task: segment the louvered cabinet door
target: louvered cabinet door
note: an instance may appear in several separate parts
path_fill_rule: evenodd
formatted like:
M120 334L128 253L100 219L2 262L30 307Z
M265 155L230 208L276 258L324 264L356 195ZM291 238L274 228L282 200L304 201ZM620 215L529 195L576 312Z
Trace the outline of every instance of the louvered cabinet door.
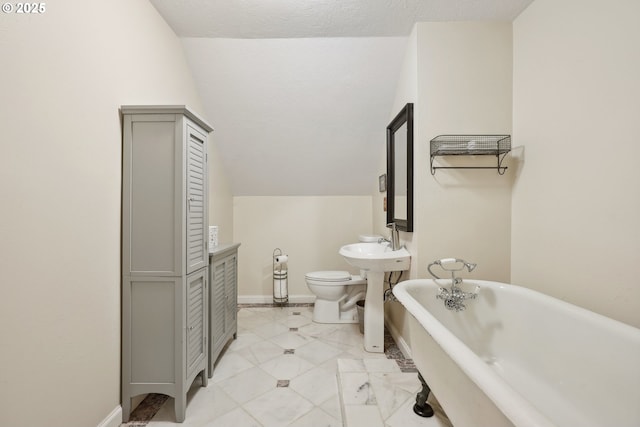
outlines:
M206 201L207 183L206 152L207 154L206 136L188 122L186 128L187 153L186 164L186 184L187 188L186 213L186 253L187 275L208 265L207 234L207 226L208 222Z
M197 370L201 369L201 362L206 357L207 349L206 342L207 298L207 271L204 269L187 277L186 292L186 324L187 328L186 333L186 372L188 378Z
M225 301L226 305L225 314L225 332L228 333L236 327L237 317L237 255L234 254L226 258L225 263Z
M224 260L214 261L210 266L211 278L210 283L210 287L209 340L210 349L209 370L209 375L212 375L214 365L223 347L227 340L225 320L226 307L225 288L225 264Z

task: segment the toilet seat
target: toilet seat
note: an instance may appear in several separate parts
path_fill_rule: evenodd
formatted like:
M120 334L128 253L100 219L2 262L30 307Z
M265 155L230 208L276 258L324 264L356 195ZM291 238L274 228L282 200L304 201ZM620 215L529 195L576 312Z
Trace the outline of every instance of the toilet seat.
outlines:
M353 275L346 271L317 271L305 274L305 280L310 284L317 286L345 286L367 284L366 279L365 279L359 275Z
M352 280L352 276L349 272L345 271L318 271L305 274L305 279L321 282L343 282Z

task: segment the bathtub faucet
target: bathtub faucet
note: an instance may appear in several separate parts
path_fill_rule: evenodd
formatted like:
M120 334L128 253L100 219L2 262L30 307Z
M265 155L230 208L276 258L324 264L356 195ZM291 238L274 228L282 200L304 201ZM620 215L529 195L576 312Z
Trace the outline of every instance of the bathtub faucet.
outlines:
M472 292L464 292L459 286L462 282L462 278L455 277L455 272L460 271L466 268L470 272L474 270L477 264L467 262L461 259L453 258L447 258L445 259L437 260L429 264L427 268L428 272L437 280L443 280L431 271L431 267L436 265L441 267L442 269L451 273L451 284L450 288L440 287L437 298L444 300L445 307L450 310L461 311L466 308L463 302L468 299L475 299L478 293ZM448 265L455 264L452 266Z

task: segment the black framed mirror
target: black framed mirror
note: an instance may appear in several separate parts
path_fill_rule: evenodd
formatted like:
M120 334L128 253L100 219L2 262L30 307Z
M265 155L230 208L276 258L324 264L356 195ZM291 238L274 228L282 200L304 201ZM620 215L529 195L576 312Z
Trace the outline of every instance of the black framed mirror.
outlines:
M413 232L413 103L408 103L391 122L387 127L387 223L395 223L398 230Z

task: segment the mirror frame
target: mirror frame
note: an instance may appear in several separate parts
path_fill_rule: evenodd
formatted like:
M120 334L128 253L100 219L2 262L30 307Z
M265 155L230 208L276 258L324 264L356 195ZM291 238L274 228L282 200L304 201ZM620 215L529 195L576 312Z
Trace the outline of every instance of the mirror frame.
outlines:
M408 103L390 123L387 127L387 202L387 224L394 222L398 230L409 232L413 231L413 151L413 103ZM406 178L407 186L407 204L406 208L407 218L395 218L395 199L395 153L394 148L396 143L407 144L407 163L406 168L407 174ZM407 134L406 141L395 141L395 134L405 123L407 126Z

